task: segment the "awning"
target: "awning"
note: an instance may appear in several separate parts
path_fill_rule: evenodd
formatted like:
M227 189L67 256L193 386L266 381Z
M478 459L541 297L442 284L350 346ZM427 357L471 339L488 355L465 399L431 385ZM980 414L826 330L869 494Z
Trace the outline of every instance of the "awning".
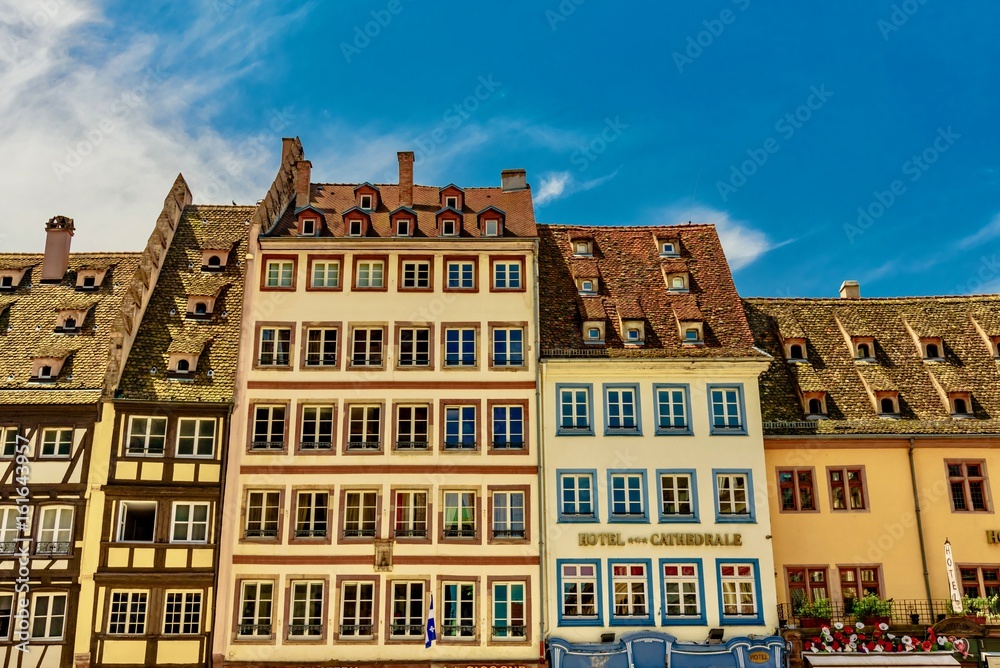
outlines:
M944 652L938 653L915 653L911 652L903 653L819 653L803 652L803 658L812 666L816 668L864 668L887 667L891 668L914 667L957 667L961 665L952 654Z

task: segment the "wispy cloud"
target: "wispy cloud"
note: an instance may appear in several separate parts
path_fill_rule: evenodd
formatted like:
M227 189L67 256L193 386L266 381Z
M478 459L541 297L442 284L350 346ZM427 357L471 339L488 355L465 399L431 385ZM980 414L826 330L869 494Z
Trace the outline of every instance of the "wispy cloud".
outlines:
M580 181L569 171L550 172L542 175L540 185L534 196L535 206L540 207L552 202L569 196L573 194L590 190L600 186L616 177L621 167L612 172L596 178L584 181Z
M960 249L967 249L977 246L1000 236L1000 213L997 213L992 220L973 234L965 237L956 242L956 247Z
M675 205L665 208L661 216L662 223L672 225L689 222L715 225L727 259L732 270L736 271L749 265L768 252L793 242L793 239L775 243L762 231L755 228L748 222L732 218L728 212L701 205Z

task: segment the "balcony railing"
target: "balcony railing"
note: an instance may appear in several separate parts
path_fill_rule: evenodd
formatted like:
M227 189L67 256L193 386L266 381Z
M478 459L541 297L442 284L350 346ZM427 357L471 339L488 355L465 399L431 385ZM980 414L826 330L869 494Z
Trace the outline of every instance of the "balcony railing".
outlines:
M327 535L327 528L315 528L313 529L295 529L295 538L325 538Z
M272 625L269 623L265 624L239 624L239 636L267 636L271 635Z
M464 528L446 527L444 530L444 537L449 538L476 538L476 530L473 528Z
M477 447L476 441L445 441L445 450L475 450Z
M262 528L260 529L246 529L244 535L247 538L276 538L278 534L278 529Z
M396 528L394 532L397 538L427 538L427 532L426 528Z
M391 635L394 637L423 637L424 633L424 628L423 624L394 624L391 625Z
M7 541L3 542L0 542L0 555L4 555L15 554L18 543L17 541Z
M35 549L35 553L39 555L65 555L69 554L71 542L37 542Z
M361 441L357 440L350 440L347 445L347 449L350 451L376 451L380 449L380 441L376 440L365 440Z
M888 623L897 626L930 626L948 617L955 616L950 600L909 600L893 599ZM854 601L849 600L845 602L831 601L832 612L830 622L841 622L846 625L861 621L854 611ZM782 624L801 627L803 616L794 612L792 604L778 604L778 616ZM987 611L978 614L988 615Z
M356 538L375 537L377 531L373 528L371 529L363 528L356 528L352 529L345 529L343 533L345 538Z
M429 445L427 439L420 441L412 441L396 440L396 450L427 450Z
M332 442L328 441L321 441L317 442L311 441L300 442L300 450L331 450L333 446Z
M494 625L492 628L492 634L494 638L524 638L526 635L526 627L523 625L510 626L506 625Z
M494 529L493 534L494 539L522 539L526 537L526 532L524 528L516 528L512 529Z
M448 624L446 623L443 627L443 635L446 637L474 637L476 633L476 625L468 625Z
M253 441L251 444L251 450L255 451L282 450L284 447L284 441Z
M372 633L373 624L356 624L354 625L340 625L340 637L370 637Z
M323 628L322 624L289 624L289 635L295 637L317 637L322 636Z
M523 440L510 441L508 440L494 440L492 444L493 449L500 450L519 450L524 448L524 444Z

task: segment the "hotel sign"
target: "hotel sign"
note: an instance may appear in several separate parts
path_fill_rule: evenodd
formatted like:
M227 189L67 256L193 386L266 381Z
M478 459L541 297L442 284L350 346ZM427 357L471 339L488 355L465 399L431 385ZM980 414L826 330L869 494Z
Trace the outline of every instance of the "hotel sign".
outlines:
M986 530L986 536L988 544L996 544L1000 543L1000 531L992 530Z
M621 533L578 533L578 546L621 546L641 544L648 544L656 546L714 546L718 547L733 546L742 546L742 535L738 533L654 533L647 536L632 536L625 539Z

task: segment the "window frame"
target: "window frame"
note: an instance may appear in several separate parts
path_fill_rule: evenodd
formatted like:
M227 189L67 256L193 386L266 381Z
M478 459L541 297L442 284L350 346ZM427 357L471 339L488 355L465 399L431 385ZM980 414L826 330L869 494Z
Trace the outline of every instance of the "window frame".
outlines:
M690 385L685 383L653 383L653 398L655 422L654 436L663 436L693 435L693 431L691 407L691 396ZM660 392L682 390L683 396L685 426L675 428L662 428L661 423L662 415L661 411Z
M438 404L440 452L453 453L478 453L483 450L482 443L482 408L480 400L456 399L441 399ZM449 424L448 413L454 409L459 409L458 434L460 440L456 443L447 441L449 436L448 431ZM467 420L465 413L468 408L473 409L473 441L471 446L466 446L464 427Z
M123 589L109 589L106 605L107 622L104 630L108 636L116 637L141 637L148 634L149 619L151 592L147 590ZM125 602L126 608L124 612L125 618L121 623L126 629L119 632L112 631L112 625L115 624L113 607L115 603L114 599L116 594L122 594L128 596ZM141 625L141 630L130 632L131 616L134 614L131 607L141 601L133 600L133 596L138 600L141 596L142 620L134 624L137 626Z
M720 383L707 385L706 391L710 432L711 435L747 435L748 430L744 388L742 383ZM735 390L737 394L737 407L739 411L739 418L740 424L736 427L719 427L715 425L715 418L713 398L713 391Z
M993 510L988 474L985 459L954 459L950 458L945 460L945 474L948 485L948 493L950 509L953 514L991 514ZM978 509L974 507L970 481L982 481L982 493L984 508ZM956 482L961 482L963 489L963 500L967 507L963 509L956 508L953 486ZM959 478L950 475L950 467L957 465L962 466L963 475ZM968 469L969 464L980 467L980 476L969 476Z
M702 557L692 557L690 558L659 558L658 563L658 574L660 581L660 596L661 606L660 625L665 626L707 626L707 618L703 561ZM667 597L666 586L668 580L664 573L667 565L694 565L696 569L697 589L699 600L700 616L671 616L667 614Z
M440 507L438 527L438 543L444 543L481 545L483 541L484 529L481 514L482 501L481 488L466 486L439 488ZM474 535L464 535L448 536L446 526L448 509L447 500L448 494L458 494L461 502L461 495L468 494L473 494L472 516L472 530ZM457 531L469 532L462 516L462 510L465 506L459 504L459 519Z
M172 501L170 515L170 531L168 543L172 544L195 545L212 544L213 524L212 502L206 501L182 500L182 501ZM186 523L188 527L188 539L180 540L174 538L176 528L178 524L177 517L177 509L182 506L189 506L190 518ZM205 532L205 540L195 540L190 537L194 531L195 525L201 523L194 521L193 509L202 505L206 509Z
M754 495L753 474L752 469L727 469L712 469L713 491L716 523L729 524L756 524L756 512ZM746 484L747 506L748 512L745 516L741 515L722 514L719 493L718 475L734 476L741 475L746 478Z
M51 558L69 558L75 553L77 508L63 501L54 503L41 503L36 506L31 520L34 530L34 543L32 547L32 554L40 556L47 556ZM70 518L68 532L68 536L66 541L55 540L43 541L43 532L48 531L53 532L52 539L59 538L64 529L60 528L58 523L67 511ZM53 510L56 514L56 526L52 529L45 529L44 524L45 514ZM51 549L47 551L42 550L41 546L46 543L52 545L66 543L65 551L58 551Z
M0 460L7 460L15 458L18 453L19 447L24 446L24 452L20 454L28 455L29 440L21 435L20 425L9 424L5 426L0 426Z
M342 425L343 433L341 453L345 455L372 454L381 454L385 449L384 441L385 431L385 402L376 400L370 401L345 401ZM366 409L363 418L363 434L366 438L362 441L351 441L352 413L355 408ZM376 428L374 432L369 430L370 417L367 409L377 408L378 412ZM374 442L369 438L373 433L376 437L376 447L371 447L367 445L351 447L351 443L362 443L366 444Z
M269 401L262 398L253 401L249 404L246 453L251 454L285 454L288 450L291 417L290 410L290 402L286 400ZM274 409L279 408L283 410L281 441L281 448L267 447L254 448L254 443L278 443L272 440L262 441L254 439L257 435L255 426L257 409L269 409L268 421L270 426L274 421ZM276 436L269 425L268 431L271 436Z
M428 403L401 401L397 401L392 404L392 450L402 452L430 452L433 448L433 409L432 404ZM405 408L414 409L421 408L426 410L426 415L424 431L427 439L423 448L412 445L421 441L404 441L399 437L403 434L400 428L400 410ZM398 447L400 442L410 444L410 446L403 448ZM420 421L411 416L410 422ZM411 429L409 435L413 436L415 430Z
M659 517L659 523L700 523L700 507L698 494L697 475L696 469L656 469L658 513ZM690 483L691 506L692 514L688 515L667 515L663 513L663 485L662 478L666 475L678 476L683 475L688 476Z
M719 622L719 626L755 626L764 624L764 618L759 558L717 558L716 563L716 569ZM754 588L756 615L752 617L748 616L738 616L726 615L724 605L723 583L722 568L726 565L752 565L752 574L754 581Z
M352 323L349 328L349 351L346 355L345 366L346 370L356 370L369 371L386 369L388 334L388 326L383 323ZM355 347L357 335L361 331L371 332L379 330L381 334L379 358L379 364L355 364ZM365 345L365 360L370 361L373 355L371 337L367 335Z
M63 641L66 637L66 632L69 602L68 597L68 592L62 591L32 591L30 603L30 624L28 633L32 643L50 643ZM47 613L44 617L46 635L35 635L35 628L38 617L38 602L43 598L49 601ZM61 633L57 636L51 634L52 621L55 616L61 618ZM60 597L63 599L62 614L57 616L53 614L53 602Z
M531 541L531 512L530 485L487 485L487 544L498 544L527 543ZM523 536L496 536L496 506L493 498L498 494L508 494L507 511L507 527L513 526L513 522L509 497L513 494L520 494L522 502L522 512ZM513 529L508 528L508 533L513 533Z
M569 559L556 559L556 575L558 595L559 595L557 612L558 626L574 627L604 627L604 613L603 609L604 597L602 578L602 563L600 559L580 558L573 558ZM594 593L596 617L592 618L588 617L565 616L565 598L563 565L586 565L593 566L595 570L595 589Z
M283 536L285 512L284 514L285 487L260 487L250 486L244 488L241 495L241 509L239 539L239 543L280 543ZM260 528L255 530L261 532L267 531L266 526L268 522L267 517L268 501L272 495L277 495L277 505L276 526L273 536L267 535L249 536L251 517L250 519L251 499L252 494L261 494L261 518L259 522Z
M333 528L334 494L331 488L327 486L292 487L290 500L291 504L288 525L288 542L291 546L297 543L311 545L332 543ZM318 531L317 526L321 519L325 524L325 535L299 536L299 510L307 507L309 507L311 518L308 531L314 532ZM318 506L315 502L317 495L326 495L326 504L324 517L320 518L317 510ZM311 503L307 506L301 505L302 495L308 495Z
M490 370L524 370L528 368L528 361L527 322L492 322L488 323L490 335L489 340L488 362ZM514 358L514 353L511 352L511 344L509 333L516 331L520 333L520 364L511 363L501 364L495 363L498 357L496 353L497 342L495 334L499 331L503 331L508 333L506 338L504 358L510 360Z
M294 365L294 356L296 344L296 322L257 322L255 326L254 347L253 370L291 370ZM263 363L263 349L264 341L263 334L265 330L274 330L273 351L269 354L274 358L274 363L268 364ZM288 347L287 351L288 361L284 364L276 363L280 360L278 348L279 341L278 334L282 331L288 331Z
M123 443L123 456L127 458L134 457L166 457L166 452L170 425L168 416L150 415L128 415L127 426ZM152 433L154 421L162 421L163 425L162 438L163 442L162 449L158 452L150 448L152 439L161 437ZM141 435L134 433L135 425L141 421L145 421L145 427L141 437L144 442L141 450L133 449L131 444L133 437Z
M437 626L438 634L438 641L450 644L454 643L459 645L466 644L478 645L480 641L481 630L479 613L482 593L480 578L475 576L453 576L439 579L440 622ZM460 597L461 587L472 586L472 608L473 634L468 636L457 635L453 636L444 633L449 626L445 623L447 601L445 588L450 585L459 587L458 591ZM458 620L462 622L461 609L461 597L457 598ZM469 625L457 624L456 627L460 629Z
M526 292L527 288L525 271L526 263L524 256L490 256L490 292ZM506 282L509 286L509 265L519 264L519 285L516 287L500 287L498 284L496 267L500 264L508 265L508 269L505 271L506 277Z
M213 417L202 417L197 416L193 417L179 417L176 424L176 437L174 440L174 457L186 459L214 459L217 448L219 437L219 422L217 418ZM206 454L198 454L198 448L199 440L203 437L200 432L200 428L203 422L208 422L213 425L212 444L212 449L210 453ZM181 454L182 425L187 422L194 422L195 426L195 433L193 437L192 450L192 454Z
M352 259L351 291L370 292L386 292L390 281L389 270L389 256L385 254L355 254ZM363 286L359 285L361 265L366 264L372 265L380 262L382 266L382 281L380 286ZM369 284L371 281L371 268L369 268Z
M435 370L435 353L434 328L433 323L403 322L398 321L394 323L395 369L403 371L424 370ZM416 364L403 364L402 340L404 331L427 331L427 357L428 363L424 365ZM418 342L414 340L411 344L415 350ZM415 353L411 353L414 357L416 359Z
M488 451L492 454L527 454L529 450L529 406L527 400L514 399L510 400L496 399L488 399L484 421L486 422ZM508 411L512 408L521 408L521 442L519 447L508 445L504 447L497 447L494 413L495 409L507 409L506 421L508 438L510 437L510 416ZM503 442L508 444L515 443L509 440Z
M162 522L160 518L161 512L160 504L155 500L127 498L116 500L114 516L115 520L114 531L114 538L112 542L119 543L144 545L151 546L156 544L160 526ZM154 509L152 538L147 540L124 539L125 519L129 504L137 504L147 507L151 505Z
M495 576L488 576L486 589L489 614L488 623L490 632L487 636L488 645L526 645L531 643L531 597L530 576L515 576L511 577ZM497 603L496 590L497 586L506 586L508 590L508 598L506 602L508 609L508 618L513 619L511 593L511 588L516 585L521 585L523 594L522 602L524 636L518 636L509 635L505 637L496 635L496 623L495 612ZM516 628L516 625L509 625L504 628Z
M72 458L75 449L77 445L76 431L75 427L43 427L38 430L36 459L43 460L64 460ZM45 447L46 435L52 432L57 432L57 437L54 443L54 452L51 454L45 454ZM60 446L63 442L62 436L66 432L70 432L69 447L69 452L65 454L60 454Z
M638 383L603 383L602 392L604 415L604 436L642 436L641 397ZM633 401L632 405L635 428L621 427L611 427L611 412L610 393L618 390L620 394L622 390L631 390L633 394ZM624 422L624 410L618 418ZM623 409L626 404L622 403Z
M296 644L324 643L326 639L329 614L329 603L331 598L328 594L329 583L327 578L294 577L288 579L285 592L284 618L286 622L284 626L283 641ZM304 624L294 625L294 609L296 602L296 588L305 585L305 611L303 617ZM314 601L312 589L319 586L319 598L320 608L318 625L309 623L311 615L309 610L311 605ZM303 626L309 628L319 626L319 632L315 634L292 634L292 626Z
M450 292L474 293L479 291L479 257L466 255L451 255L443 257L443 292ZM451 287L449 281L450 265L454 263L472 264L472 287Z
M594 414L593 389L593 383L556 383L556 436L593 436L595 418ZM562 423L563 403L562 396L563 390L585 390L587 394L586 400L587 410L587 425L583 427L564 427ZM573 418L578 417L574 409ZM574 398L574 408L576 403Z
M653 626L653 613L654 601L652 583L652 560L647 558L610 558L607 560L608 566L608 580L609 626ZM636 616L618 617L615 612L615 582L614 569L615 565L643 565L645 569L645 601L646 612L645 616ZM628 575L629 579L636 577Z
M233 639L237 642L262 642L269 643L274 641L276 637L276 628L275 616L277 600L275 594L280 594L277 581L274 577L246 577L238 578L235 592L236 604L233 611L234 619L234 628ZM241 630L244 625L242 611L247 601L245 597L247 585L256 585L256 595L254 599L254 623L248 626L259 627L266 625L259 622L266 619L260 615L260 592L262 584L270 587L269 612L266 623L268 634L242 634Z
M817 480L814 467L806 466L799 467L793 466L780 466L775 468L775 481L777 485L777 506L780 513L815 513L820 512L819 501L817 494ZM810 483L812 491L813 508L801 508L801 491L799 477L800 473L808 473L810 477ZM792 481L793 499L795 507L791 509L784 508L783 493L785 486L781 479L782 473L791 473Z
M399 254L397 262L397 291L402 292L433 292L435 289L434 273L435 265L435 259L433 255L411 255ZM427 286L422 286L417 285L410 287L404 285L406 265L420 265L422 264L427 266Z
M272 254L266 253L261 255L260 262L261 270L259 289L261 291L279 291L292 292L297 289L298 269L298 255L294 254ZM279 272L279 284L272 286L268 284L270 269L271 264L283 264L286 263L291 263L291 285L280 285L280 269Z
M343 340L343 329L342 322L302 322L301 327L301 336L299 368L306 371L340 371L342 362ZM326 346L326 332L335 332L334 359L332 364L309 364L310 348L310 334L313 330L323 332L320 344L320 356L321 362L327 354L323 352Z
M850 586L857 589L858 596L855 600L866 595L866 589L865 585L866 581L862 579L861 574L863 570L870 570L874 572L876 579L874 582L877 595L882 596L885 590L885 582L881 564L871 563L859 563L851 564L847 563L839 564L834 565L837 571L837 582L839 586L842 598L843 598L844 581L843 574L850 571L857 577ZM874 581L867 581L870 583Z
M416 487L403 486L391 488L390 492L392 497L390 535L391 539L407 543L428 544L432 542L433 525L432 521L433 513L432 488L428 487ZM399 505L399 495L405 495L410 501L414 501L414 495L424 495L424 527L422 536L415 533L420 530L414 527L419 523L416 511L419 506L414 502L403 506ZM402 530L398 524L401 520ZM401 514L408 515L400 518ZM405 509L402 514L400 509Z
M463 371L479 370L481 366L481 326L479 322L448 322L441 324L440 346L441 350L441 368L446 371L457 370ZM464 363L454 364L449 363L448 347L449 343L448 334L452 330L462 332L473 331L473 351L474 359L472 364L464 364L466 354L463 350L466 343L464 334L459 334L459 341L458 360Z
M581 523L594 524L601 523L599 508L599 495L597 485L597 469L556 469L556 484L558 507L558 523ZM567 476L579 477L589 476L591 483L591 504L593 511L593 515L575 514L566 514L564 510L563 499L564 494L563 479ZM573 502L578 506L580 502L578 498Z
M307 258L308 276L307 274L306 291L310 292L314 291L318 292L339 291L343 291L345 269L344 254L310 254ZM337 284L335 287L325 286L317 286L314 281L315 275L315 266L321 262L328 265L335 262L338 266L337 279ZM324 280L328 273L328 269L324 274Z
M201 634L203 625L205 594L204 590L166 589L163 596L163 606L162 623L160 629L161 635L172 637L197 636ZM177 625L181 628L178 632L168 632L169 614L167 608L170 604L170 595L181 595L180 609L180 620ZM197 597L197 630L190 632L184 632L185 617L188 613L189 597Z
M338 597L338 606L334 629L334 642L372 644L378 642L380 580L378 576L364 576L336 575L336 582ZM345 605L348 603L345 590L348 585L371 586L371 633L366 635L355 635L345 636L342 632L344 626L363 626L357 623L349 625L344 624ZM358 596L349 602L357 603L363 600ZM359 614L353 621L360 622L362 618Z
M607 469L608 524L625 523L629 524L642 523L649 523L649 507L647 469ZM614 479L624 476L626 480L636 477L640 479L640 490L641 514L637 516L618 514L614 513ZM626 496L625 500L626 506L630 505L628 498L629 489L627 483L624 491Z
M298 454L313 456L318 455L331 454L336 451L337 441L339 412L338 405L335 400L330 403L322 403L318 401L302 400L297 403L297 414L296 444L295 449ZM323 441L305 440L306 411L310 409L318 410L323 409L331 409L330 441L328 447L304 447L305 442L315 446L326 443ZM315 419L317 433L312 436L318 436L320 417L318 413Z
M382 525L381 518L383 502L383 496L379 487L359 487L357 488L341 488L339 497L338 522L338 543L344 544L361 543L368 543L377 540L382 534ZM367 507L364 496L359 496L357 528L348 529L347 514L349 509L348 502L348 496L355 494L362 495L375 494L374 535L360 535L360 533L368 530L364 528L365 522L363 511ZM353 532L358 532L359 535L346 535L349 530Z
M386 644L408 644L424 642L428 611L427 603L430 584L427 579L415 578L403 576L386 580L386 617L385 622L387 631L386 638ZM419 625L409 624L403 624L398 626L414 627L419 626L420 631L416 634L403 634L397 635L393 633L396 608L396 585L405 585L406 593L406 603L413 603L416 599L411 597L413 585L421 585L420 605L421 613L421 620ZM409 615L405 615L409 622Z
M871 512L871 505L867 480L866 469L864 465L843 465L839 466L826 466L825 480L828 490L830 509L832 513ZM863 508L851 508L851 501L849 472L858 470L861 483L862 497L864 504ZM831 478L832 472L841 472L844 477L840 484L844 485L845 497L845 508L837 508L834 501L834 488L836 487Z

